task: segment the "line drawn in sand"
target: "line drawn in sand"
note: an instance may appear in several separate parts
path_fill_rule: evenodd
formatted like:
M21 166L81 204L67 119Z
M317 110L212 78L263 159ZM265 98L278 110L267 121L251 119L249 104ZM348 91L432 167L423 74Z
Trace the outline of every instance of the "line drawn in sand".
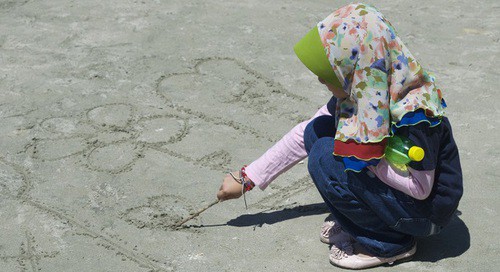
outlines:
M8 255L0 255L0 260L7 261L11 260L15 260L19 264L21 271L39 271L40 261L47 258L54 258L60 252L52 252L48 253L43 251L39 251L37 247L35 237L27 230L24 231L25 237L25 241L20 244L19 254L10 256ZM28 266L32 268L28 270Z
M83 232L86 237L92 238L96 245L101 246L109 250L113 250L117 254L136 263L140 266L149 268L153 271L171 271L175 270L174 264L169 261L162 260L158 260L145 256L145 254L131 250L120 242L102 233L102 231L95 230L89 225L79 221L66 212L49 206L41 202L30 197L29 192L30 186L24 185L33 183L33 176L26 174L30 171L22 165L7 161L2 155L0 155L3 177L0 181L1 188L0 193L3 197L20 201L20 203L34 207L42 213L50 215L71 226L79 232ZM55 258L59 252L49 252L39 251L34 237L29 231L25 231L25 242L21 243L20 248L20 254L14 255L0 255L0 261L6 261L15 260L23 271L28 271L28 263L32 271L37 271L39 267L39 263L40 259ZM17 177L17 182L12 185L4 182L10 177Z

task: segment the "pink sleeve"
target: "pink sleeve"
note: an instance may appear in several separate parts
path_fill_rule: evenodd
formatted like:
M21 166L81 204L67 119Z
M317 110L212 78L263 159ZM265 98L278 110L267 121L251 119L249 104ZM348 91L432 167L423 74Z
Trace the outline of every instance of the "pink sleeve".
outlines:
M270 148L259 158L246 167L246 173L251 180L261 189L264 190L275 178L295 165L302 160L307 157L307 153L305 149L303 138L304 130L308 123L318 116L325 115L331 115L326 106L321 107L312 118L297 125L291 130L280 140L276 144Z
M416 199L422 200L427 198L431 192L434 180L434 170L418 171L408 167L408 171L407 175L403 175L394 170L385 159L382 159L377 166L367 166L381 181L395 189L396 189Z

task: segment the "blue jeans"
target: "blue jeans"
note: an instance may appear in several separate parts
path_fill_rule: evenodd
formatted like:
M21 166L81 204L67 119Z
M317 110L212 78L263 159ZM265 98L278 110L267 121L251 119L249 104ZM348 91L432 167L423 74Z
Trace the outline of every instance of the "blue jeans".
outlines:
M309 156L308 165L309 172L319 192L334 216L345 231L352 235L354 239L366 248L373 255L383 257L391 257L407 251L415 244L414 236L426 236L436 233L440 229L428 219L429 215L421 201L415 199L387 185L366 169L358 173L351 171L346 172L342 159L333 155L335 128L335 119L331 116L320 116L309 123L304 132L304 140L306 149Z

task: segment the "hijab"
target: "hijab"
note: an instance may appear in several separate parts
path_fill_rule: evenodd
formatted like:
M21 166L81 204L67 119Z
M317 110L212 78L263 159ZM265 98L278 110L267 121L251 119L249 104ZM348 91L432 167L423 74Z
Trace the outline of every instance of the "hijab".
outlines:
M316 25L326 54L334 72L341 84L343 89L349 96L344 99L338 99L335 112L337 123L334 148L334 155L343 157L347 169L358 171L368 164L376 164L383 155L387 138L391 136L397 127L414 125L426 121L432 126L438 125L444 113L445 104L440 91L435 85L435 78L424 70L398 36L393 26L376 8L365 4L350 4L335 11Z

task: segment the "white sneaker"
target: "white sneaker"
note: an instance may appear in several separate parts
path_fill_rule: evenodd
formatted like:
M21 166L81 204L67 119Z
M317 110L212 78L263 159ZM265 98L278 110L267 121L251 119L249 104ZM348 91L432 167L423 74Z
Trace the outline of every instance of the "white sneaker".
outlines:
M330 220L332 221L325 221L322 226L321 228L320 237L320 241L327 244L336 244L340 243L344 241L349 241L351 240L351 236L347 233L343 231L339 223L335 220Z
M369 254L359 243L355 243L347 241L344 241L337 246L333 244L330 253L329 258L331 263L336 266L343 268L352 269L361 269L373 267L378 266L383 264L387 264L391 265L397 261L404 261L408 260L412 258L416 251L416 244L408 251L403 253L396 256L384 258L385 257L376 257Z

